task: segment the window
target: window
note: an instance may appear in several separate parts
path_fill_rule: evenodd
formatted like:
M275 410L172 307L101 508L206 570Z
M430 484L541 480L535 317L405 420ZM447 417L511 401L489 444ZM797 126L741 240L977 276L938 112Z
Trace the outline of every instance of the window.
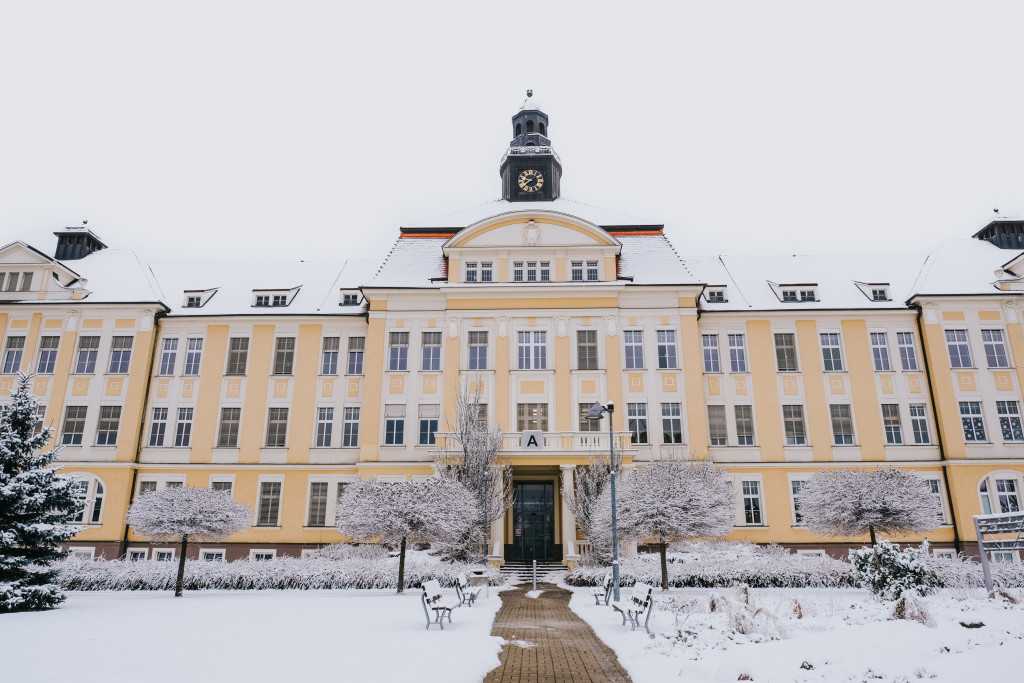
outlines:
M174 557L174 551L170 549L165 550L161 549L154 549L154 560L159 561L168 562L173 561Z
M175 367L178 342L178 338L165 338L163 341L159 370L159 375L173 375Z
M888 371L891 369L888 351L886 333L870 333L870 341L875 371Z
M270 307L270 295L256 295L255 300L255 307Z
M336 375L338 367L338 359L340 347L340 337L324 337L322 344L321 375Z
M72 486L72 495L81 501L82 507L77 516L70 521L87 524L100 524L102 517L102 511L105 494L105 488L103 482L92 476L84 476L75 480Z
M60 338L57 336L44 336L41 338L40 353L37 366L37 373L42 374L52 374L54 370Z
M109 369L109 374L126 374L129 370L133 340L133 337L127 336L114 336L112 342Z
M550 282L550 261L541 261L540 264L540 274L539 272L541 282Z
M742 446L749 446L754 445L754 425L752 415L752 405L734 405L734 411L737 439L737 445Z
M980 483L979 490L983 514L1004 513L1016 512L1020 511L1019 489L1019 473L1002 472L988 474ZM994 507L992 497L993 492L996 498Z
M644 367L642 330L626 330L623 332L625 345L626 369L640 369Z
M762 512L762 505L760 493L760 482L756 480L742 480L741 484L742 492L742 499L744 514L744 522L748 525L763 525Z
M853 425L850 405L844 404L830 404L830 411L834 445L854 445Z
M390 404L385 406L385 445L400 445L404 443L405 405L400 405Z
M465 265L465 282L471 283L472 282L477 282L478 275L477 264L476 262L467 262Z
M1009 363L1002 330L982 330L981 333L988 366L990 368L1005 368L1009 367Z
M347 407L344 409L343 432L343 447L357 447L359 438L359 420L360 408L356 407Z
M79 339L78 353L75 370L76 374L90 374L94 372L96 363L99 345L99 336L84 336Z
M436 404L427 404L419 406L419 445L433 445L439 422L440 406Z
M231 407L227 408L222 407L218 440L218 447L236 448L238 444L238 437L240 418L240 408L236 407Z
M513 282L524 282L524 262L520 261L515 261L517 262L513 262Z
M964 437L967 442L986 442L986 437L980 402L968 401L961 401L959 404L961 419L964 432Z
M903 443L901 423L898 404L882 404L882 409L883 425L885 433L886 443L890 445L898 445Z
M363 374L363 367L365 344L365 337L350 337L348 341L348 357L347 374L352 375L359 375Z
M933 497L934 504L937 510L938 516L942 523L947 523L940 481L936 479L929 478L925 480Z
M259 562L269 562L274 560L276 556L276 550L262 550L252 549L250 552L250 561Z
M359 304L360 298L360 294L356 292L355 293L347 292L342 294L341 306L354 306Z
M816 293L814 290L800 290L799 294L801 302L812 302L817 300Z
M999 502L1001 512L1016 512L1020 511L1017 483L1016 479L996 479L996 491Z
M658 365L659 369L674 369L678 367L677 363L676 348L676 339L674 330L657 330L657 339Z
M926 413L926 406L923 404L911 404L909 408L914 439L914 444L930 444L930 438L927 418Z
M517 427L519 432L533 430L548 431L548 405L543 403L522 403L517 405Z
M884 288L871 288L871 297L872 301L888 301L889 299L887 290Z
M786 445L792 446L799 445L806 445L806 436L802 405L782 405L783 411Z
M705 291L705 299L710 303L723 303L727 302L725 289L709 289Z
M802 480L792 480L790 483L790 490L793 512L794 525L798 526L803 525L803 517L800 508L802 489L806 481Z
M797 366L794 333L776 333L774 337L778 372L797 371Z
M598 261L587 261L587 281L598 281Z
M598 359L597 334L596 330L577 330L577 358L579 370L594 370L598 369Z
M493 282L493 271L492 262L481 262L480 267L480 276L481 282Z
M3 370L3 374L12 374L19 371L23 355L26 337L22 336L10 336L7 340Z
M518 336L518 369L532 369L537 370L546 369L546 331L519 331Z
M116 445L118 431L121 412L121 406L101 406L99 420L97 424L96 443L97 446L112 446Z
M201 307L201 296L186 295L185 308L197 308Z
M389 336L389 364L388 369L392 371L403 371L407 370L408 356L409 332L391 332Z
M571 281L583 281L583 261L571 261Z
M627 410L628 428L631 433L632 442L636 444L645 444L649 443L648 438L647 412L647 405L644 403L627 403Z
M61 443L64 445L81 445L85 426L85 420L87 413L87 406L67 406L65 413L65 418L63 426Z
M422 370L429 371L436 371L440 369L441 347L441 332L434 331L432 332L422 332Z
M487 367L487 339L488 333L485 331L472 331L468 333L469 357L469 370L485 370Z
M157 490L158 482L156 481L141 481L139 485L139 491L140 495L144 493L152 492Z
M718 334L704 334L702 337L702 343L704 370L705 373L716 373L720 372L720 364L718 338Z
M483 403L477 404L477 414L475 422L478 427L485 428L488 426L488 412L487 405Z
M839 334L835 333L822 333L820 336L823 361L824 371L829 372L841 372L843 369L843 365L839 338Z
M190 447L190 442L193 418L194 414L194 408L190 407L179 407L178 410L175 435L175 447Z
M245 375L246 371L249 340L247 337L235 337L230 339L228 361L225 375Z
M797 290L782 290L782 302L798 302L798 297Z
M710 445L715 446L723 446L727 445L727 425L724 405L707 405L709 428Z
M226 478L213 480L211 477L210 489L228 493L229 495L233 493L233 478Z
M273 407L268 409L268 418L266 438L266 447L270 448L275 447L284 447L286 443L288 408L278 407Z
M295 337L281 337L276 339L276 344L273 375L291 375L293 371L293 365L295 346Z
M678 443L682 443L681 407L679 403L662 403L661 406L663 429L663 443L667 444Z
M278 481L263 481L260 485L260 492L258 506L258 526L278 526L281 496L282 483Z
M199 374L203 345L203 338L188 338L183 374L187 376L194 376Z
M333 423L333 407L322 407L317 408L316 441L316 447L321 448L328 448L332 446Z
M129 551L128 556L128 560L131 562L145 561L147 559L148 551L144 549L140 550L133 550L135 549Z
M37 435L41 433L43 429L46 410L46 406L40 403L35 407L35 422L33 428L33 435Z
M971 368L972 364L966 330L958 329L953 329L949 330L945 330L945 336L950 359L951 368Z
M202 549L200 553L200 559L205 562L225 562L225 552L222 550L212 550Z
M160 447L164 445L164 441L166 429L168 412L168 408L164 407L153 407L149 444L150 447Z
M307 526L316 527L326 526L327 499L328 493L328 482L310 482L309 507L307 521Z
M897 339L900 355L902 367L903 371L914 371L918 370L918 366L913 333L905 332L898 332Z
M999 419L1002 437L1005 442L1019 442L1024 441L1024 430L1022 430L1022 426L1018 403L1015 401L996 401L997 411Z
M732 372L742 373L747 371L745 352L745 340L743 334L729 334L728 336L730 355L730 362Z
M578 430L581 432L601 432L600 420L589 420L586 416L592 404L590 403L578 403Z

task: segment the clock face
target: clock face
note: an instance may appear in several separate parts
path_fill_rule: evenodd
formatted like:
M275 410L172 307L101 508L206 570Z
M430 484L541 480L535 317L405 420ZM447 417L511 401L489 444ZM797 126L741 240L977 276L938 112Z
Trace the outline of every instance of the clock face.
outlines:
M543 187L544 177L540 171L532 169L528 169L521 172L518 178L518 186L522 191L531 193L539 190Z

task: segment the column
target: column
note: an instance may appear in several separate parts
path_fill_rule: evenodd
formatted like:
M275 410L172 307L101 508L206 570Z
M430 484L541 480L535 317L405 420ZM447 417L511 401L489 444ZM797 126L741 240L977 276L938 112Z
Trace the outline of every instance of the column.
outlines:
M561 531L563 554L563 558L568 569L573 569L578 564L580 557L578 552L576 534L576 518L570 510L567 501L567 497L562 493L561 498L561 513L562 527ZM561 491L574 491L574 475L575 465L564 465L560 466L561 484Z

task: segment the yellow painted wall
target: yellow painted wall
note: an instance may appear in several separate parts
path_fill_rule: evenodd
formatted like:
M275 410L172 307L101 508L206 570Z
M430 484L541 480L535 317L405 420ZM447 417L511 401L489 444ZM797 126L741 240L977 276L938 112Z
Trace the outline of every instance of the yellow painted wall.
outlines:
M825 379L820 351L820 343L816 322L812 320L797 320L796 324L799 365L803 373L804 385L805 406L809 431L809 441L812 447L813 458L817 461L825 461L832 460L832 447L831 418L825 392Z
M366 338L364 365L365 386L364 399L360 417L360 461L375 461L379 459L377 444L380 437L381 393L384 381L384 356L386 351L385 338L385 318L370 318ZM449 395L448 390L452 366L447 364L452 351L452 344L450 339L446 351L446 369L445 393L446 406Z
M886 460L880 405L875 382L873 361L871 353L869 337L866 320L843 320L842 331L846 349L857 441L861 447L863 460Z
M754 389L754 405L757 436L762 461L781 461L785 460L781 407L777 391L775 350L770 321L747 321L747 337L751 376Z
M257 463L264 440L264 433L267 411L267 398L274 347L274 325L254 325L252 334L248 359L244 402L242 406L239 445L239 462L248 463Z

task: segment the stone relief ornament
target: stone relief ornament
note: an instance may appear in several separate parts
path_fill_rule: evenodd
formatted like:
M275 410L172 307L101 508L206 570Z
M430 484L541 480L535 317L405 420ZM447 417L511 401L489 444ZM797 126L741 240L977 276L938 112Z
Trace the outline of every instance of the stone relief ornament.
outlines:
M523 243L527 246L538 246L540 242L540 228L532 219L524 226L523 235Z
M616 336L617 332L618 324L618 317L613 315L609 315L604 317L607 336Z
M1018 318L1018 311L1016 302L1009 300L1003 300L1002 305L1006 322L1017 322Z
M497 333L499 337L504 338L508 337L509 331L509 316L505 315L494 316L497 323Z
M569 316L564 314L555 315L556 331L556 335L559 337L565 337L568 332L568 326Z
M449 338L455 338L459 336L460 318L452 316L454 317L447 317L448 335Z
M924 318L926 324L934 324L938 323L938 306L934 303L926 303L924 307Z

